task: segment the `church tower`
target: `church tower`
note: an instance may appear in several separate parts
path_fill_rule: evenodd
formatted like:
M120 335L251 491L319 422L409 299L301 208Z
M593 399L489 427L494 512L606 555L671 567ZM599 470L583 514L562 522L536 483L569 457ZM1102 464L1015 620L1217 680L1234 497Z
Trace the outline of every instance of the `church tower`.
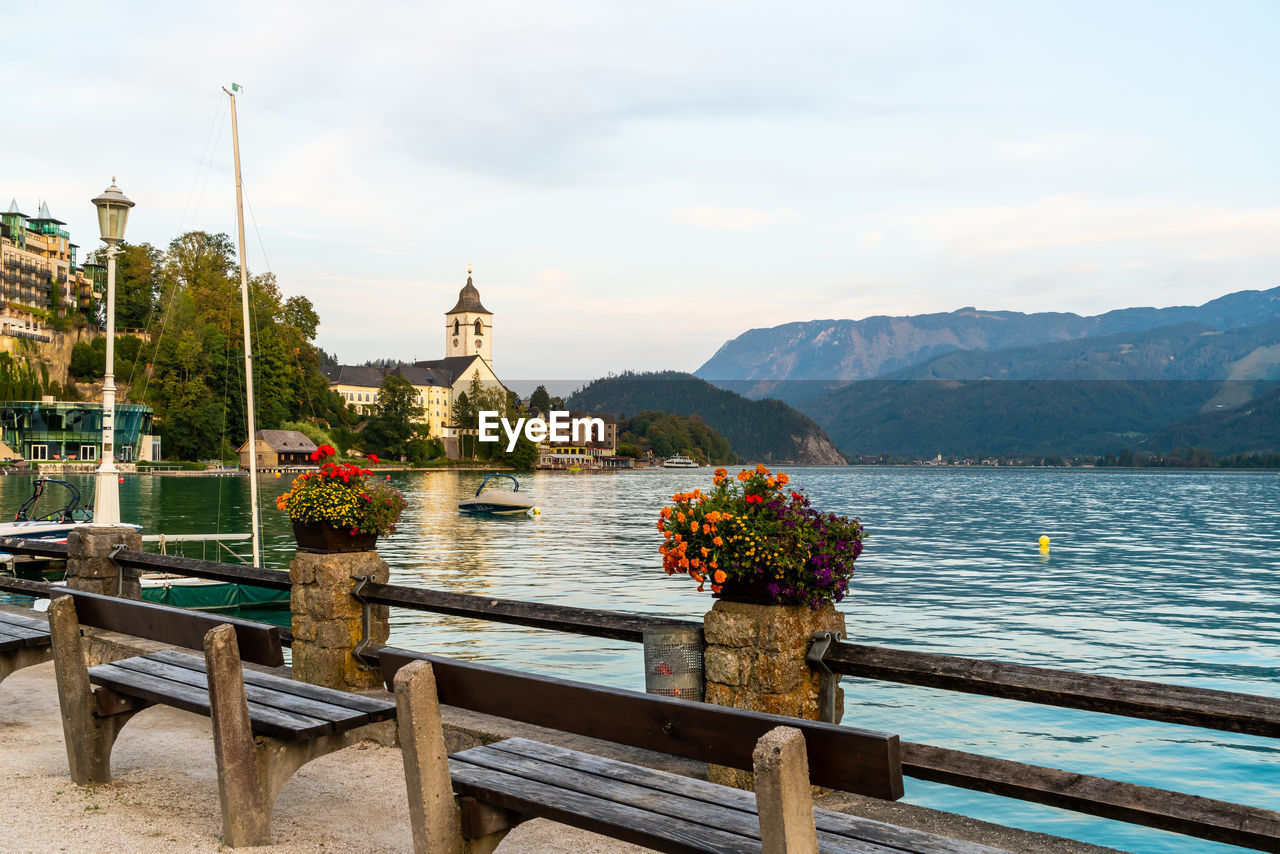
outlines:
M446 315L446 357L469 356L481 356L492 368L492 314L481 305L478 289L473 284L469 267L467 282L460 292L457 303Z

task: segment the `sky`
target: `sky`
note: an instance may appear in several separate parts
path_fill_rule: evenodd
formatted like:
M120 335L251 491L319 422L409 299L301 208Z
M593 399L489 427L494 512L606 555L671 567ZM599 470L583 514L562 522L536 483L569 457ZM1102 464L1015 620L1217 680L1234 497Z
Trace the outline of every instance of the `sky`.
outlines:
M471 268L486 307L494 313L494 364L503 380L585 380L623 370L696 369L724 342L749 329L805 320L951 311L963 307L1090 314L1133 305L1199 304L1228 292L1280 285L1280 62L1280 3L1259 2L982 2L580 2L222 3L27 3L7 10L0 45L7 73L0 195L32 214L43 199L86 252L99 245L92 199L115 177L135 206L126 238L162 246L186 229L235 232L234 182L225 84L243 84L238 108L252 272L273 271L285 295L307 295L322 318L317 343L348 364L374 358L427 359L444 355L444 318Z

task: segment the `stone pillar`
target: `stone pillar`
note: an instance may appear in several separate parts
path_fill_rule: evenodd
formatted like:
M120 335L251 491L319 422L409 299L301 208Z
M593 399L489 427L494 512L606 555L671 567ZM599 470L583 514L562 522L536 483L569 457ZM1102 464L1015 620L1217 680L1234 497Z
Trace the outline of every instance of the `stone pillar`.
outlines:
M387 583L390 569L375 550L349 553L321 554L298 552L290 565L292 628L295 639L292 648L293 679L340 690L356 691L380 687L382 683L380 670L363 667L352 654L361 637L362 605L352 594L359 577L370 576L373 582ZM389 636L389 607L374 605L371 628L371 641L383 645Z
M67 586L72 589L113 596L118 595L131 599L140 599L140 570L133 568L121 568L110 560L110 555L119 546L132 550L141 550L141 535L136 529L122 526L83 526L72 529L68 534L68 555L66 577Z
M818 720L820 676L804 661L812 633L820 631L845 631L845 617L830 604L814 612L806 606L759 605L719 600L704 617L706 702L742 709L813 720ZM752 790L752 772L713 765L709 766L709 781ZM836 687L836 723L843 714L843 691Z

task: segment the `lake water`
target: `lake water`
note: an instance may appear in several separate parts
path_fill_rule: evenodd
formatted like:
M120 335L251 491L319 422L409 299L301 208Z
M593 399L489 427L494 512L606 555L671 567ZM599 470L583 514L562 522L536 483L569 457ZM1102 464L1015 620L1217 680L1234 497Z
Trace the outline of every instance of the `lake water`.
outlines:
M861 517L869 533L850 597L842 605L853 641L1280 697L1280 477L1277 473L915 468L795 468L792 483L810 492L816 506ZM411 505L397 534L379 544L395 582L460 592L697 619L713 601L684 576L666 577L657 555L656 513L673 492L710 484L710 469L596 474L541 473L521 479L543 508L541 517L487 520L459 516L455 502L476 489L481 474L445 472L392 475ZM846 724L898 733L901 738L1269 808L1280 806L1280 741L864 680L845 679ZM398 610L391 615L393 644L626 688L644 688L639 645ZM1141 852L1228 852L1234 848L908 778L906 800L997 822ZM247 530L247 479L128 477L121 486L122 515L165 534ZM284 570L293 554L292 534L272 501L290 481L264 480L264 564ZM16 508L30 487L25 478L0 478L0 507ZM1042 534L1053 541L1048 557L1036 548Z

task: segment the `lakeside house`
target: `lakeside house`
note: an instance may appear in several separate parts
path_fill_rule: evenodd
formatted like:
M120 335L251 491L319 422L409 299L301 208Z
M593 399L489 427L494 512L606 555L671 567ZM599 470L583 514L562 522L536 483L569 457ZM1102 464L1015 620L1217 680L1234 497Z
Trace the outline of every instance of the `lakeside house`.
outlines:
M255 433L255 440L251 458L250 443L246 440L238 450L240 468L246 470L255 460L257 470L316 465L309 457L317 448L316 444L302 432L287 430L260 430Z
M60 402L47 398L40 401L7 401L0 404L0 440L7 449L0 448L0 452L11 458L20 457L27 460L94 461L101 459L102 423L102 407L100 403ZM114 431L115 437L114 459L118 462L154 461L160 459L160 438L151 434L153 414L151 406L116 403Z
M7 210L0 215L0 334L48 343L53 340L50 319L67 316L71 309L92 317L94 302L100 298L105 284L105 267L87 262L83 267L77 266L77 245L71 242L63 222L53 217L46 202L40 204L38 214L32 218L22 213L14 199Z

